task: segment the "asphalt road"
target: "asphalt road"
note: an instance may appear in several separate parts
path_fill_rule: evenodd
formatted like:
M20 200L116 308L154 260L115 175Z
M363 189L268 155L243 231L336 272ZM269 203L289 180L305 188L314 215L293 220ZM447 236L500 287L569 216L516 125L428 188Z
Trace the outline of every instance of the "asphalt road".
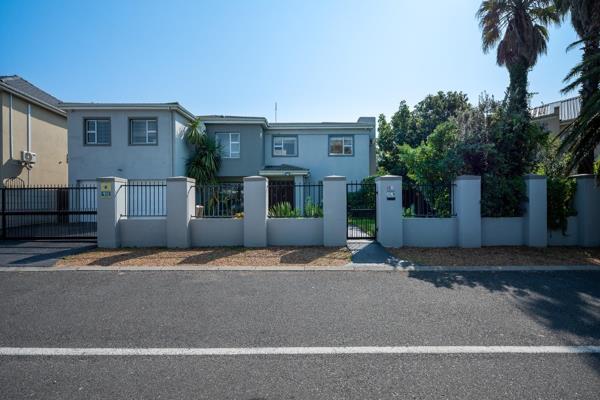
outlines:
M105 348L232 348L333 346L565 346L600 345L600 272L492 273L270 272L170 272L0 272L0 347ZM0 356L0 398L88 399L99 398L150 398L263 399L434 398L597 399L600 392L600 354L371 354L297 355L187 356Z

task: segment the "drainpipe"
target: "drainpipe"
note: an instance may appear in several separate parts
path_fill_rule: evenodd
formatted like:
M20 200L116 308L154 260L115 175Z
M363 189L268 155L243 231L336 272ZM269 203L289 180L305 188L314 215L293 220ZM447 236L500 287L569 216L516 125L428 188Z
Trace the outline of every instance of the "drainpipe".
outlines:
M31 104L28 104L27 124L27 151L30 152L31 152L31 134L32 136L31 127Z
M175 134L175 125L174 112L175 111L171 110L171 127L172 131L171 144L171 177L175 176L175 139L176 141Z
M12 160L13 158L13 97L11 92L9 95L9 159Z

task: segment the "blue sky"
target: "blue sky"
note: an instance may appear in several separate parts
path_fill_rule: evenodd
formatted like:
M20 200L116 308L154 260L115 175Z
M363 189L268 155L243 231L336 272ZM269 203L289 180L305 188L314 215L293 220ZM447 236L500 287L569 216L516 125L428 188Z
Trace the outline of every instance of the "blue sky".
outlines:
M286 1L128 1L51 1L3 0L0 24L0 75L18 74L65 101L126 102L159 102L178 101L195 114L222 114L264 116L273 121L274 103L278 101L278 121L351 121L361 116L391 115L403 98L412 106L428 94L443 90L463 90L473 102L483 90L502 98L508 82L507 71L495 64L495 52L485 55L481 51L480 32L475 15L480 0L446 0L418 1L409 0L337 1L320 0ZM568 22L560 27L551 29L548 54L543 56L530 74L530 91L535 92L532 105L559 100L563 77L580 56L578 51L565 52L565 47L577 38Z

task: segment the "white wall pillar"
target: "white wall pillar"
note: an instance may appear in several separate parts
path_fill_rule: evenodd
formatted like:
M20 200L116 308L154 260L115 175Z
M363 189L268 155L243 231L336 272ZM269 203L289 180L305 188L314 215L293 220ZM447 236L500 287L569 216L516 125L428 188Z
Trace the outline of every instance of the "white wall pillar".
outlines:
M103 177L97 179L97 241L98 247L105 248L116 248L120 247L120 241L119 220L121 216L126 214L126 200L127 180L119 177Z
M244 247L267 247L267 228L268 206L268 182L267 178L259 176L244 177Z
M481 248L481 180L480 176L466 175L458 176L455 182L454 199L454 208L457 220L457 224L458 246L465 248Z
M169 177L167 181L166 206L167 211L166 228L167 247L172 248L189 248L191 244L191 238L189 225L195 206L195 190L194 192L195 179L186 177Z
M590 174L573 175L576 180L577 187L575 195L575 208L577 212L578 242L579 246L589 247L600 246L600 186L596 183L594 175Z
M338 247L346 245L347 237L347 205L346 178L342 176L326 176L323 181L323 208L324 246Z
M377 236L377 241L384 247L403 247L403 216L402 193L402 176L387 175L376 178L377 199L376 204Z
M528 199L525 207L524 222L524 245L532 247L546 247L548 239L547 220L547 182L545 176L530 174L524 177L526 185L526 195Z

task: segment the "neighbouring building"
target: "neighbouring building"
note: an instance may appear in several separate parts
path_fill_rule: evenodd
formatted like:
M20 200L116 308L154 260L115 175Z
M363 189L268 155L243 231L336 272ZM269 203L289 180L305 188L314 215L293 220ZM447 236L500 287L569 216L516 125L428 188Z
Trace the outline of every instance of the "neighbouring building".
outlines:
M45 92L17 75L0 76L0 132L2 137L0 155L1 159L0 174L2 186L63 185L68 182L67 149L67 116L65 111L60 108L60 100Z
M567 99L550 103L536 107L531 110L532 119L552 135L557 136L571 125L571 124L579 115L581 107L581 101L579 96ZM600 145L595 150L595 156L597 160L600 156Z
M375 173L375 117L361 117L357 122L345 123L269 123L266 118L258 117L211 116L199 116L205 125L207 134L215 138L222 148L222 162L218 176L222 182L241 182L244 176L259 175L266 176L273 180L288 180L297 182L319 181L329 175L344 175L349 180L360 180ZM152 180L186 175L186 164L192 153L185 140L186 125L196 117L177 103L134 104L84 103L64 103L60 106L67 111L69 147L69 184L86 184L102 176L116 176L136 180Z
M190 155L190 150L185 141L184 136L188 123L196 117L177 103L114 104L110 103L62 103L62 108L67 111L68 127L69 161L69 184L74 185L85 185L95 182L97 177L116 176L134 180L163 179L172 176L184 176L186 171L186 163Z

